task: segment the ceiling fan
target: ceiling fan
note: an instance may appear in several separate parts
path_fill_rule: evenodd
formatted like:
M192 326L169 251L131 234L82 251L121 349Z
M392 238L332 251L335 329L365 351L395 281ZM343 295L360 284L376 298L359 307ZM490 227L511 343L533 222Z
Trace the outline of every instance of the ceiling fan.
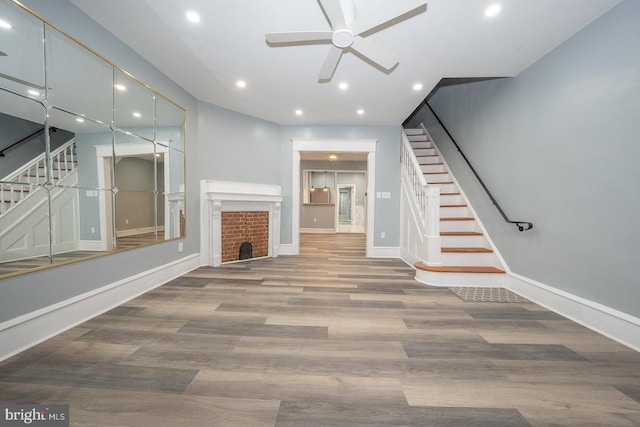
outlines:
M319 81L330 81L345 49L353 50L385 70L390 72L398 63L396 56L385 48L366 39L365 36L416 14L426 11L426 0L394 0L386 2L384 9L373 10L371 14L356 18L355 5L352 0L318 0L331 26L331 31L304 31L269 33L265 35L267 43L271 45L287 45L308 44L316 42L330 42L332 45L320 71Z

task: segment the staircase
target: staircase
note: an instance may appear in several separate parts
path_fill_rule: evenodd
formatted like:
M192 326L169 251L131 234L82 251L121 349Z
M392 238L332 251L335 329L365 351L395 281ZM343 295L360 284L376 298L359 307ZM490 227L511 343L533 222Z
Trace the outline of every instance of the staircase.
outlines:
M428 284L448 286L502 286L505 279L504 268L476 215L451 173L446 163L424 128L417 129L404 129L422 174L428 187L439 186L440 192L439 222L441 249L441 265L428 265L422 261L415 262L417 280Z
M51 153L51 166L49 182L47 177L46 164L44 153L34 159L0 180L0 216L6 214L28 198L28 196L38 190L39 186L48 183L54 186L60 183L63 179L74 171L77 166L77 158L75 148L75 140L72 139Z

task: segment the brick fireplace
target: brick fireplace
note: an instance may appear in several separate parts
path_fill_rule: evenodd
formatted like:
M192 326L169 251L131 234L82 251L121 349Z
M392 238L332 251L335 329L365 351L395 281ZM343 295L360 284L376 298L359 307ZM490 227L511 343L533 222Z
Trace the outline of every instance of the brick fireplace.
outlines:
M280 241L280 214L282 198L280 186L252 183L244 183L223 181L203 180L201 184L201 263L205 265L218 266L222 263L231 262L240 260L240 246L245 242L250 242L252 247L252 258L263 257L278 257Z
M269 211L253 211L237 212L222 212L221 225L221 231L222 263L240 260L240 247L245 242L249 242L252 247L252 258L264 257L268 256L269 224Z

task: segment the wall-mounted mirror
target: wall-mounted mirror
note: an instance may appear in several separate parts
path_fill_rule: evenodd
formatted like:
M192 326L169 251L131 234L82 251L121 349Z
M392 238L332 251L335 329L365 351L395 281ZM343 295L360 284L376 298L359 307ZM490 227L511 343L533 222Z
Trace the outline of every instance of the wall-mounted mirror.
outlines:
M175 238L185 237L185 113L183 109L132 76L50 25L13 0L0 0L0 81L0 277L119 250L137 247Z

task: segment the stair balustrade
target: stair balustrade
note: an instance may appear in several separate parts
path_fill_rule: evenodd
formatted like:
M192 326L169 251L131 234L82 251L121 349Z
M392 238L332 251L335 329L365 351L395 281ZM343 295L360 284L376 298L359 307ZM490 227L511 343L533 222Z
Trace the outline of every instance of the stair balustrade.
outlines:
M402 134L401 156L402 170L404 183L411 194L419 215L419 220L417 225L423 237L422 251L419 247L418 255L426 265L441 265L440 211L440 188L436 186L430 186L426 181L423 173L413 151L413 148L404 130Z
M77 161L75 151L75 139L72 139L52 152L48 163L45 153L41 154L15 171L0 180L0 215L3 215L23 201L40 186L48 183L54 185L75 170L77 166Z

